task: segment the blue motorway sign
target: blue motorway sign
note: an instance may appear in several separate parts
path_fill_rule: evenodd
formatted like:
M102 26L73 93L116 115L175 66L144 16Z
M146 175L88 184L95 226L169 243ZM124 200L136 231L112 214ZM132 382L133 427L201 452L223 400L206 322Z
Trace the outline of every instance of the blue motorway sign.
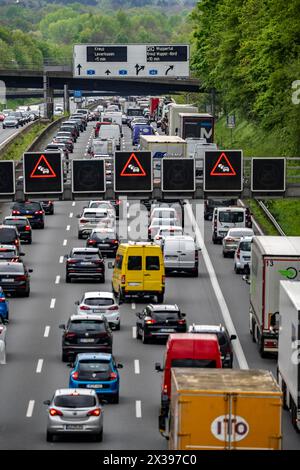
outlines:
M124 69L120 69L122 70L119 70L119 75L120 75L124 76L128 74L128 71Z
M88 69L86 73L88 74L86 75L95 75L95 70L93 69Z
M74 92L74 96L75 98L79 98L82 97L82 93L81 90L75 90Z
M153 69L149 70L149 75L152 75L153 76L158 74L158 70L156 69Z

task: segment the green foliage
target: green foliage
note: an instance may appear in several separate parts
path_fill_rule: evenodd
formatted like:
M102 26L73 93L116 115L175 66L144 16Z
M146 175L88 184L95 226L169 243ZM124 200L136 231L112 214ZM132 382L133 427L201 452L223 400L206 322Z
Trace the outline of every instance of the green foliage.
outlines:
M193 67L203 83L209 88L214 88L219 92L221 107L229 110L236 109L240 114L268 131L275 131L285 142L290 156L299 156L300 144L300 107L292 104L292 83L300 77L299 41L300 37L300 0L228 0L201 0L192 14L194 29L195 52L193 58Z

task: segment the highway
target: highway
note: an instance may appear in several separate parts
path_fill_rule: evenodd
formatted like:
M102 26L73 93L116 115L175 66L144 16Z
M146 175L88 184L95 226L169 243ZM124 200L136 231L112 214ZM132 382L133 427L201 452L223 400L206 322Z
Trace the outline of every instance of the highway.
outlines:
M86 242L77 239L77 215L85 205L85 201L55 202L55 215L47 216L45 230L34 230L32 246L22 245L26 255L24 260L28 267L33 268L30 298L10 298L10 322L8 326L7 365L0 367L0 449L91 449L158 450L167 449L167 442L158 433L158 418L161 377L154 369L155 362L163 362L164 344L143 344L135 338L135 315L147 304L141 303L126 303L121 306L121 330L114 333L114 354L117 361L125 365L120 372L121 380L120 401L118 405L108 404L104 406L104 443L97 443L68 440L46 443L46 408L42 400L50 399L55 389L67 387L70 369L61 360L61 332L58 328L59 324L64 323L75 310L74 302L86 291L97 289L111 291L111 271L106 269L106 285L86 282L65 284L65 267L63 257L73 247L84 246ZM248 319L249 287L233 270L233 259L223 259L221 246L211 244L211 222L204 222L201 215L197 220L205 246L219 285L241 344L249 368L270 369L276 375L276 359L261 359L249 333ZM200 254L198 278L172 276L167 278L165 303L178 304L187 315L188 323L224 324L223 310L220 306L220 299L212 282L213 273L205 266L204 257ZM283 410L283 449L300 449L300 437L292 427L288 413ZM89 123L87 131L81 135L76 144L72 158L82 158L93 129L93 123ZM130 130L124 126L124 149L130 149ZM10 204L1 204L2 217L10 213ZM192 206L196 214L196 206L201 206L202 201L193 201ZM239 366L241 358L234 356L234 368Z

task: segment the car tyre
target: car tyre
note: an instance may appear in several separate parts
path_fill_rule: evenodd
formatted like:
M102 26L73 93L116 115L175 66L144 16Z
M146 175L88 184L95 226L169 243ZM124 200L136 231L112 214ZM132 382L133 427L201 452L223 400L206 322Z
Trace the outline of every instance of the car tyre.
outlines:
M95 441L98 442L102 442L103 440L103 428L95 437Z
M116 331L120 331L120 321L119 323L115 328Z
M149 343L149 339L145 336L144 331L143 329L142 338L142 343L144 344L148 344Z
M47 443L48 442L53 442L54 438L54 436L52 432L51 434L48 430L46 436Z
M27 288L29 289L25 291L23 295L25 297L29 297L30 295L30 288Z
M164 294L157 294L157 302L158 304L163 303L164 299Z
M139 331L139 329L137 325L136 327L136 337L137 339L141 339L142 337Z
M71 283L71 279L70 276L66 275L66 280L65 278L66 282L67 283Z
M105 283L105 276L102 276L100 279L101 284L102 283Z
M62 353L62 362L68 362L69 358L68 354L63 352Z
M78 239L82 239L83 238L81 232L78 232Z
M234 270L236 274L240 274L241 272L240 268L236 268L238 267L235 265L234 266Z
M112 403L114 404L118 404L119 402L119 392L117 392L117 393L113 395L112 399Z
M199 274L198 269L199 268L196 268L192 270L192 277L198 277Z
M32 238L31 238L29 239L28 240L28 244L32 244Z

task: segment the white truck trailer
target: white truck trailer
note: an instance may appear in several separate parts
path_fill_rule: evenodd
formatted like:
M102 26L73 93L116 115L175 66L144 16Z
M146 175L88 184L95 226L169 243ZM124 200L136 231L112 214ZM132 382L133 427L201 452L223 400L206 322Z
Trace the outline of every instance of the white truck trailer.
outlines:
M187 147L186 141L179 137L174 136L156 135L151 136L147 135L140 135L140 151L151 151L153 155L153 158L162 158L166 156L179 156L186 157Z
M300 337L300 282L284 281L280 281L280 287L279 320L280 318L278 353L278 382L283 394L283 408L290 410L293 425L298 433L300 430L300 359L299 355Z
M184 105L173 103L169 106L168 113L168 134L171 136L179 135L180 119L179 113L198 113L198 108L195 106L188 104Z
M255 236L252 241L251 273L250 292L250 308L249 312L250 330L253 339L258 345L259 351L262 357L267 353L278 353L279 305L279 286L281 280L300 281L300 237L293 237Z

